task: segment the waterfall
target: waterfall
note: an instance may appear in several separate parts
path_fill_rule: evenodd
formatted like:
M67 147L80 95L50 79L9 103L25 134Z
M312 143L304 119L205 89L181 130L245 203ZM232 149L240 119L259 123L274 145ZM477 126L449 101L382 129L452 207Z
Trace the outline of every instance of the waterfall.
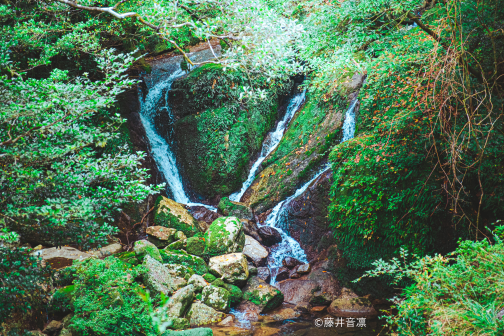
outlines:
M313 178L301 187L292 195L276 205L266 219L265 224L276 229L282 237L282 241L271 248L268 258L268 266L272 274L271 279L272 286L276 283L276 276L273 271L282 266L282 260L288 256L295 258L307 264L307 258L305 253L298 242L288 235L284 230L280 228L281 224L288 220L288 215L285 205L289 204L294 199L304 193L311 183L330 168L330 164L326 164L323 168L318 171ZM343 135L341 142L344 142L354 137L355 129L355 107L357 103L357 99L355 99L346 112L344 122L342 127Z
M159 82L149 89L144 101L140 98L141 104L140 117L150 145L150 152L154 159L159 170L163 175L173 195L173 199L177 202L193 206L195 205L204 206L213 211L217 210L213 207L198 203L192 203L183 186L182 179L177 166L176 158L172 150L173 143L169 143L157 133L154 123L154 117L159 110L162 113L168 113L171 119L173 119L172 112L168 104L168 95L174 81L186 73L179 69L174 72L165 80Z
M251 185L254 180L258 170L261 164L264 160L278 145L282 138L284 132L293 116L301 106L305 99L306 90L294 96L290 101L284 116L278 123L275 130L270 133L263 145L259 158L254 163L250 170L248 177L239 191L230 195L229 200L239 202L244 193Z

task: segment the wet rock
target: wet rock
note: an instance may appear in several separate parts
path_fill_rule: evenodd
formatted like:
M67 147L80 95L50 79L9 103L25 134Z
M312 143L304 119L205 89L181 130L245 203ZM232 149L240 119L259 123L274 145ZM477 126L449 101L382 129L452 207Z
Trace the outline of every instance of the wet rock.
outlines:
M211 258L209 261L210 272L216 276L220 277L226 282L231 284L240 285L244 284L247 280L249 276L248 265L244 254L240 253L231 253L233 254L228 254Z
M163 263L170 264L176 264L185 266L190 268L197 274L202 275L208 272L208 267L204 261L201 257L191 255L182 250L177 251L173 251L165 249L159 251L163 261Z
M260 243L262 243L262 239L259 234L258 231L259 229L256 222L249 220L244 219L240 219L241 222L243 226L245 234L250 236L252 237Z
M201 275L193 274L188 281L188 284L194 286L195 292L200 292L202 291L204 287L209 286L209 284Z
M269 254L267 250L256 240L250 236L245 235L245 245L243 249L243 253L247 258L253 262L255 266L260 267L265 266L267 262L267 258Z
M326 306L330 304L335 298L333 294L319 290L321 291L314 292L313 295L310 300L310 304L314 306Z
M193 300L195 290L193 285L188 285L184 287L177 290L169 300L166 305L167 316L174 318L183 317Z
M141 240L135 242L133 249L137 258L141 261L142 260L148 255L159 262L163 261L161 257L161 255L157 247L153 244L145 240Z
M297 271L300 266L298 266L300 265L296 266L291 270L290 270L289 274L289 278L293 279L300 278L301 276L301 274L297 272Z
M271 279L271 273L268 267L260 267L258 268L257 269L257 277L261 279L267 283L270 283Z
M253 264L249 262L248 265L249 272L249 276L252 275L257 275L257 267Z
M262 239L262 244L269 247L274 245L282 241L282 238L280 234L275 228L268 226L262 226L258 229L258 233Z
M199 223L200 230L201 232L205 232L212 223L215 220L220 217L222 216L216 212L210 210L203 206L190 206L189 211L192 215Z
M234 319L232 315L231 315L229 316L228 316L223 320L219 323L218 322L218 326L227 327L233 326L234 324Z
M361 297L353 297L346 296L334 300L328 308L328 313L334 316L341 317L348 317L359 318L363 317L368 318L376 317L378 313L372 305L369 299Z
M31 254L41 256L43 265L50 265L52 268L57 269L69 266L71 266L74 260L81 261L90 258L94 258L94 255L87 253L82 252L77 249L70 247L63 246L59 248L51 248L39 250Z
M310 312L313 314L321 313L325 311L327 307L328 306L313 306L312 308L311 306Z
M50 335L50 336L54 335L60 331L63 327L63 326L62 322L55 320L53 320L44 328L43 333Z
M240 252L242 251L245 244L245 236L243 226L237 217L220 217L213 222L205 233L204 238L206 243L205 254L209 256L215 256L229 253Z
M176 278L172 276L168 270L158 261L154 259L147 255L144 260L143 264L147 271L144 275L144 282L147 288L155 295L162 293L166 295L170 295L174 292L180 288L185 286L187 282L182 278Z
M198 256L202 256L205 254L205 250L206 246L205 239L202 237L191 237L187 239L187 244L186 249L187 253Z
M204 304L205 303L196 302L192 304L192 305L189 311L186 316L189 320L191 327L196 327L209 324L221 322L220 321L224 318L225 314L217 311L214 309Z
M291 307L285 307L285 305L283 305L269 312L268 315L275 321L279 321L292 320L296 319L300 317L300 312Z
M278 282L288 279L289 279L290 275L290 272L288 268L286 267L280 267L277 271L275 281Z
M183 205L163 196L159 196L156 202L155 214L154 221L157 226L162 226L175 229L178 231L182 231L187 237L191 237L199 231L197 220L189 213Z
M148 241L152 243L159 248L164 248L175 240L175 234L177 230L173 228L169 228L162 226L152 226L145 229L148 236Z
M290 303L294 304L298 304L302 302L309 302L314 292L320 289L320 285L316 281L308 280L293 279L289 279L277 283L276 286L281 291L284 296L284 301Z
M261 308L257 305L247 300L242 300L239 305L235 308L237 312L241 314L241 319L244 320L252 322L258 321L260 316L261 310Z
M304 263L294 258L290 257L285 257L282 261L283 266L288 267L286 268L292 269L296 266L302 265Z
M243 291L244 295L244 299L249 301L260 307L261 312L265 312L273 309L279 306L284 301L284 296L279 290L263 281L257 277L251 277L248 281Z
M223 197L220 201L218 205L218 210L225 216L234 216L241 219L254 220L254 215L251 209L244 203L236 202L232 201L227 197Z
M297 273L301 274L305 274L310 273L311 269L311 267L309 263L305 263L307 264L300 265L297 269Z
M262 327L257 329L255 333L254 331L254 336L274 336L279 335L281 331L279 328L269 327L264 326Z
M202 292L202 301L208 306L220 311L227 311L229 308L230 294L226 289L212 285L205 287Z
M122 248L121 244L115 243L100 248L88 251L87 253L94 255L95 257L102 258L115 254L122 252Z
M213 336L252 336L254 333L254 331L249 329L233 326L222 326L218 325L214 327L212 327L213 332Z

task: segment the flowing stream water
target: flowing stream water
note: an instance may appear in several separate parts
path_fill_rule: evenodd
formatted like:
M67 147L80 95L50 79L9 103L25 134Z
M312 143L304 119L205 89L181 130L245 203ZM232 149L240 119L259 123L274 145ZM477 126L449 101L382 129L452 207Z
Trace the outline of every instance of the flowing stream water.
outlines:
M283 118L279 121L275 130L270 133L263 144L259 158L254 163L251 168L247 179L243 184L239 191L230 195L229 200L239 202L246 190L250 187L254 180L258 170L261 164L268 155L277 147L283 136L284 132L293 116L304 102L306 91L304 91L296 95L290 100L287 110Z
M173 142L169 143L166 139L159 135L154 124L154 118L157 113L167 113L170 120L173 120L173 115L168 103L168 96L174 81L185 74L184 70L178 69L171 74L167 79L159 82L150 88L144 100L140 99L141 105L140 117L150 145L150 151L156 163L159 170L163 175L173 195L173 198L176 202L186 204L190 206L203 206L215 212L217 208L204 204L191 202L191 201L184 188L181 176L178 169L175 155L172 150Z
M327 164L315 174L315 176L301 187L292 195L276 205L266 219L265 224L276 229L282 237L282 241L271 248L268 260L268 266L271 272L271 283L273 286L276 282L276 270L282 266L282 260L288 256L295 258L305 263L308 262L305 252L297 241L280 228L281 224L288 219L287 208L286 206L294 199L306 191L310 184L331 167ZM355 129L355 107L357 103L357 99L355 99L346 112L342 129L343 135L341 142L346 141L354 137Z

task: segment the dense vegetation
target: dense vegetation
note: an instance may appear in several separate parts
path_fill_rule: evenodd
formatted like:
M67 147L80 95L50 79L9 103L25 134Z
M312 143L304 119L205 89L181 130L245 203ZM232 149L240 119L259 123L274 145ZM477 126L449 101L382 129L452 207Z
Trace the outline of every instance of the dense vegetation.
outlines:
M284 94L292 88L291 75L306 74L307 114L299 116L276 151L265 164L280 164L285 170L272 170L277 185L264 194L287 195L284 184L293 189L298 184L280 179L292 175L291 159L296 147L309 146L311 134L331 111L349 105L347 84L356 74L367 77L356 98L360 101L356 138L336 146L336 133L326 134L302 154L316 157L298 173L296 182L306 178L329 151L333 174L329 215L338 245L352 274L378 275L399 273L413 281L397 302L398 314L387 319L399 335L425 335L502 334L502 244L497 223L504 215L504 77L504 8L499 0L408 0L284 1L280 0L228 1L138 1L0 0L0 254L0 324L8 322L11 334L42 325L41 316L52 314L50 297L66 276L63 271L55 275L22 244L54 246L72 245L84 250L104 245L118 230L114 223L122 209L162 190L162 186L146 186L148 172L139 165L146 154L134 151L125 132L124 119L116 111L117 95L138 83L132 71L149 71L143 56L172 51L187 58L188 46L218 38L224 53L212 64L199 68L177 85L189 103L179 110L178 135L190 130L183 144L187 174L197 190L206 196L230 194L246 176L247 165L278 116L278 106ZM84 263L70 269L70 284L77 290L71 302L76 333L97 335L116 334L118 330L135 334L156 334L148 311L153 306L136 281L144 269L111 258ZM396 255L406 258L405 249L419 257L411 264L399 265ZM424 256L454 251L456 257Z

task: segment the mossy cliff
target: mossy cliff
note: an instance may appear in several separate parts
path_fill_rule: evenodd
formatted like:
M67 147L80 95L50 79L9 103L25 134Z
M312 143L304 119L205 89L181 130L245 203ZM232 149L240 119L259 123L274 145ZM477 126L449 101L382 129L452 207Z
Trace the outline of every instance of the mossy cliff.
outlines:
M207 197L212 197L219 194L228 194L238 189L246 177L250 160L260 151L264 137L273 126L281 113L279 109L292 87L292 82L275 83L268 92L266 98L249 102L235 100L236 94L231 92L238 87L250 85L245 75L239 72L224 72L219 65L208 65L197 69L175 83L169 99L174 115L179 119L175 124L175 137L177 141L177 158L183 172L196 192ZM262 83L253 83L260 87Z
M320 104L308 98L307 102L295 115L288 129L275 151L265 159L262 165L262 171L257 175L256 179L244 195L241 201L249 204L256 213L260 213L272 207L280 201L293 194L300 184L309 180L325 157L328 150L337 143L347 102L342 99L334 104Z

